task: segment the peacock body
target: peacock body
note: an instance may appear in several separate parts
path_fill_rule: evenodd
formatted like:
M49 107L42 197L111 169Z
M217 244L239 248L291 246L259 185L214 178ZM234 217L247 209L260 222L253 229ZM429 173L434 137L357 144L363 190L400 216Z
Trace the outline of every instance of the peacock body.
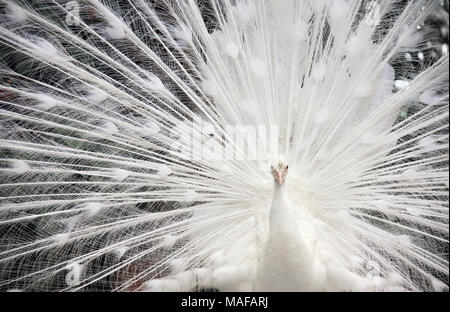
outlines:
M0 284L3 289L59 291L100 290L129 291L186 291L212 289L226 291L448 291L448 53L431 63L423 57L433 33L426 27L426 18L441 8L439 1L379 1L357 0L315 1L277 0L140 0L18 1L0 0L0 45L3 54L0 71Z

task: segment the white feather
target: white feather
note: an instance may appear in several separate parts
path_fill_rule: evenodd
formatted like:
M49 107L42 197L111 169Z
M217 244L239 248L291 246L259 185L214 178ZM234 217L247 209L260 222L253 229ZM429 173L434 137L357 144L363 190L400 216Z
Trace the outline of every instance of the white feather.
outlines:
M145 0L134 0L119 4L113 1L86 0L90 13L80 18L77 25L66 25L64 7L55 4L55 17L17 1L0 0L6 9L0 19L0 44L9 53L1 63L0 102L0 239L5 243L0 252L0 288L42 291L112 290L119 291L190 291L210 288L226 291L448 291L448 167L448 52L431 60L433 46L424 45L428 28L426 20L439 5L432 1L399 2L346 0L332 1L259 0L221 1L159 1L156 7ZM279 163L290 165L286 175L280 171ZM258 129L265 137L253 135Z

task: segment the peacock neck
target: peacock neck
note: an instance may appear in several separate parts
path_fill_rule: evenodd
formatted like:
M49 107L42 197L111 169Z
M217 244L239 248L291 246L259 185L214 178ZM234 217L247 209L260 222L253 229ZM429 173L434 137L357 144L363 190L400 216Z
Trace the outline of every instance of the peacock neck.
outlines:
M310 267L308 264L309 254L304 247L305 245L300 235L296 221L295 214L289 209L290 203L288 199L286 185L275 182L272 204L270 209L269 222L269 231L263 254L259 266L255 289L257 291L297 291L302 290L302 286L308 277L307 271Z
M276 180L274 183L274 190L271 208L270 211L269 220L270 232L272 233L282 231L289 222L292 222L292 219L290 219L290 214L288 210L288 206L286 203L286 188L284 183L280 185Z

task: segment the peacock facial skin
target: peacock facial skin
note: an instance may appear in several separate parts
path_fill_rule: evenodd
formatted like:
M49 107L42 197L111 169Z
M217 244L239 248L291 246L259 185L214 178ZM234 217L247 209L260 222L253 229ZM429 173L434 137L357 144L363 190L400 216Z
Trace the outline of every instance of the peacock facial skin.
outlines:
M272 174L279 185L282 185L284 183L288 170L288 165L286 165L282 162L280 162L275 166L272 165L271 168Z

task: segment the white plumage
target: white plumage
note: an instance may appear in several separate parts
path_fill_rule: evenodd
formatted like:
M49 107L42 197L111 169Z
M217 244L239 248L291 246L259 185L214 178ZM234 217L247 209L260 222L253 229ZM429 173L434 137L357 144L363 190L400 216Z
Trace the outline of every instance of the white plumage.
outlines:
M307 207L303 201L291 201L284 184L275 181L272 203L270 208L268 236L264 245L262 255L258 269L258 274L255 285L255 290L260 291L324 291L327 286L327 271L320 254L320 248L317 242L319 238L314 218L310 210L315 208L311 206ZM299 182L292 179L293 184Z
M66 4L56 0L35 3L0 0L0 46L4 52L0 72L0 288L8 290L46 290L183 291L207 289L231 291L448 291L448 53L431 63L423 55L434 48L426 43L432 36L424 21L440 7L438 1L382 1L350 0L326 1L266 0L148 1L82 0ZM240 128L246 135L238 139Z

